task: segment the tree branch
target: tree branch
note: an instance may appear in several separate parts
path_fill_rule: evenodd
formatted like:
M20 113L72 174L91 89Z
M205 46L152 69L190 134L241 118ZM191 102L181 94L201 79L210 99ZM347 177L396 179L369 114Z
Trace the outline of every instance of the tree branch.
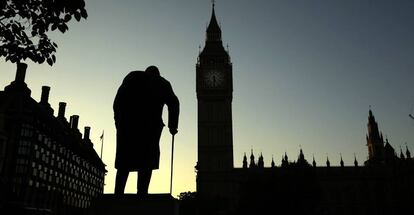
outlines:
M2 22L0 22L0 23L4 28L5 26L6 25Z
M51 66L55 61L54 55L57 46L48 37L49 30L51 25L57 27L63 34L68 28L66 24L70 21L71 17L78 17L77 20L81 18L86 19L87 15L84 0L55 0L51 1L35 0L0 0L0 14L0 27L2 30L0 37L0 46L2 49L2 56L8 60L14 61L29 58L33 61L40 64L46 61ZM81 14L78 12L74 15L74 11L81 11Z

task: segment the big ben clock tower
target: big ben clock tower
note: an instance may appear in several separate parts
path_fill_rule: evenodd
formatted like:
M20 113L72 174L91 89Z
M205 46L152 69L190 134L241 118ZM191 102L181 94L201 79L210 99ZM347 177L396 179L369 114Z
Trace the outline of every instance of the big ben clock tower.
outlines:
M229 173L233 168L233 143L232 120L232 94L233 90L232 65L228 52L223 47L221 36L221 30L215 15L214 4L213 2L212 16L206 32L206 37L205 46L199 55L196 67L196 86L198 106L198 135L197 192L202 193L205 191L210 193L221 190L221 186L216 179L221 178Z

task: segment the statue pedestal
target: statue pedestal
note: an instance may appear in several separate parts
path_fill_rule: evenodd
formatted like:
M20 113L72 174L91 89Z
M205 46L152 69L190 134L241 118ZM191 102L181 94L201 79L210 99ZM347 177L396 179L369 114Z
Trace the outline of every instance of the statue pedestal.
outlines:
M91 206L89 215L112 215L117 214L121 215L134 214L147 214L178 215L179 213L178 204L178 200L174 198L169 194L150 194L146 197L141 197L134 194L127 194L120 196L116 196L113 194L104 194L93 202Z

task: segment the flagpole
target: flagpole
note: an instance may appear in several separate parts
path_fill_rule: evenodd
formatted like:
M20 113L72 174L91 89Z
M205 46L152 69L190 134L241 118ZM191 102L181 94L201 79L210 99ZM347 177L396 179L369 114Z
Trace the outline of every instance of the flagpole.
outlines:
M103 156L102 158L103 154L103 150L104 136L104 129L103 132L101 136L101 156L100 157L102 161Z

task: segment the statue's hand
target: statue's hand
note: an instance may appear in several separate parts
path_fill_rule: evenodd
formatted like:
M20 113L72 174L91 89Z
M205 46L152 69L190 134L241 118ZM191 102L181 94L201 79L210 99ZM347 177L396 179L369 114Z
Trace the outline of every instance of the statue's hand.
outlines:
M175 128L169 128L169 130L172 136L173 135L174 135L178 133L178 130Z

